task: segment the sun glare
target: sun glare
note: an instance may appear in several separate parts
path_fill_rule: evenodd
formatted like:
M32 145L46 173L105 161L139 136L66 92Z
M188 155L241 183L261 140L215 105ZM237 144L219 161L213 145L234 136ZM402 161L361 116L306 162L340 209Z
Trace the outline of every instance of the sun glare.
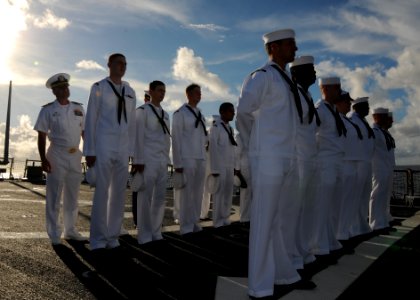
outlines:
M25 16L25 12L28 8L28 4L26 0L0 0L0 76L0 83L4 83L13 79L12 64L12 59L14 52L18 50L16 49L19 32L26 29Z

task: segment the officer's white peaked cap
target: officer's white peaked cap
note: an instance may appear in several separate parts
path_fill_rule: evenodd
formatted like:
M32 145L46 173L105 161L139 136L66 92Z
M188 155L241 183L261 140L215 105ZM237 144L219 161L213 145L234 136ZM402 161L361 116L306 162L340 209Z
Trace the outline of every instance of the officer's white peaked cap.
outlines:
M59 73L52 76L47 80L46 85L47 88L51 89L58 86L65 85L69 85L70 75L66 73Z

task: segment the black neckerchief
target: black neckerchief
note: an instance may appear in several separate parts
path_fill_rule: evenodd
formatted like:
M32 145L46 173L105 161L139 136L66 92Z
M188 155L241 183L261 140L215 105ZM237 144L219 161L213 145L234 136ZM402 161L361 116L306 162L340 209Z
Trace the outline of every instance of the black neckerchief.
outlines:
M164 134L168 133L171 137L170 132L164 120L164 111L162 107L162 114L163 115L159 116L153 104L149 103L148 105L149 105L156 116L163 130Z
M221 123L223 127L227 133L230 141L233 146L237 146L237 144L233 136L233 133L231 128L229 125L229 131L228 129L225 125L223 121Z
M196 112L193 109L193 108L188 105L185 105L185 106L189 111L193 113L193 114L196 118L195 124L195 128L197 128L199 124L200 123L201 123L204 131L205 136L207 136L208 135L205 124L204 123L202 119L202 116L200 110L197 116Z
M363 140L363 136L361 131L358 125L352 122L350 119L343 115L343 118L351 124L356 129L358 137L361 140Z
M119 125L121 121L121 114L124 113L124 117L127 124L127 119L125 103L124 94L125 96L125 88L123 85L122 91L122 95L119 94L116 89L113 83L112 83L108 80L107 80L113 91L114 92L118 99L118 110L117 115Z
M294 96L295 103L297 111L298 112L301 123L303 123L303 113L299 95L298 91L297 84L289 78L289 77L281 68L276 65L270 65L274 68L279 72L282 77L289 85L292 92Z
M373 130L369 125L365 119L366 118L361 117L358 113L357 116L362 122L366 128L368 132L368 139L373 138L374 140L375 136L374 132Z
M337 131L339 136L344 135L345 138L346 136L347 130L339 114L336 109L334 111L333 109L330 105L330 104L324 101L324 103L325 105L332 114L335 119Z
M317 127L318 126L320 126L321 122L317 111L314 106L313 99L308 97L308 95L302 87L298 86L299 91L300 90L304 97L309 108L309 122L307 123L311 124L313 120L313 119L315 115Z
M388 152L389 151L393 148L395 148L395 141L391 134L388 131L381 128L380 129L384 135L386 142Z

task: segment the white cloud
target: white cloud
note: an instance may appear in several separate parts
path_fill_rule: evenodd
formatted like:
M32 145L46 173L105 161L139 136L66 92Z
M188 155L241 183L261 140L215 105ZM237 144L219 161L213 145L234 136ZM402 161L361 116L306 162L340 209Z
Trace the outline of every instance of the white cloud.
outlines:
M105 70L105 68L98 63L92 60L82 60L76 63L76 67L80 69L91 70Z
M184 27L196 30L203 30L215 32L218 31L224 31L228 30L228 28L214 24L189 24Z
M223 82L216 74L209 72L206 68L204 64L203 58L195 55L193 50L186 47L180 47L177 52L177 56L174 62L173 69L173 74L176 79L185 81L190 82L194 82L201 85L212 93L217 97L223 99L228 99L233 97L230 94L228 85Z
M64 29L70 25L70 21L69 21L65 18L61 18L56 16L50 9L46 9L42 17L32 17L33 19L33 23L36 27L43 28L52 28L60 30Z
M228 56L229 55L225 55L219 58L211 60L206 63L208 65L219 65L234 61L245 61L250 62L255 61L259 61L260 57L260 53L256 51L252 51L254 52L242 53L243 54L238 53Z
M9 156L14 158L19 161L23 161L26 159L39 159L37 148L37 133L33 129L33 125L29 116L27 115L18 116L19 123L18 126L10 128L10 139ZM3 150L4 141L5 123L0 123L0 139L1 143L0 148ZM1 155L4 153L2 151Z

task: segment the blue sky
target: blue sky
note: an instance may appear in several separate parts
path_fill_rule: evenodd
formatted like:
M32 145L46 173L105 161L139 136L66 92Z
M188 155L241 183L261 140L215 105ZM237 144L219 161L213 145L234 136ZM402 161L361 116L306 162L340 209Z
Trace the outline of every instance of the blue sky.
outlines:
M114 0L0 0L0 102L4 108L7 99L8 81L13 79L12 135L11 154L17 158L36 157L36 135L32 128L41 106L53 100L51 91L45 88L45 82L53 73L66 72L71 75L71 99L86 104L90 86L107 75L106 59L112 52L122 52L127 56L128 68L125 79L136 89L139 105L150 80L162 80L168 85L164 107L171 113L185 101L184 90L189 83L196 82L202 86L203 96L201 106L206 116L215 114L221 101L237 102L242 82L246 75L264 64L267 58L263 47L262 34L281 28L295 28L299 55L309 54L315 56L317 76L337 75L341 77L343 88L349 91L353 97L370 96L371 107L386 106L395 112L396 120L392 131L397 141L397 160L399 164L420 164L417 146L420 142L419 120L420 104L420 40L417 35L420 28L420 4L419 0L311 1L182 0L176 1ZM0 114L0 141L4 138L5 109ZM315 99L319 97L318 88L315 84L311 89Z

